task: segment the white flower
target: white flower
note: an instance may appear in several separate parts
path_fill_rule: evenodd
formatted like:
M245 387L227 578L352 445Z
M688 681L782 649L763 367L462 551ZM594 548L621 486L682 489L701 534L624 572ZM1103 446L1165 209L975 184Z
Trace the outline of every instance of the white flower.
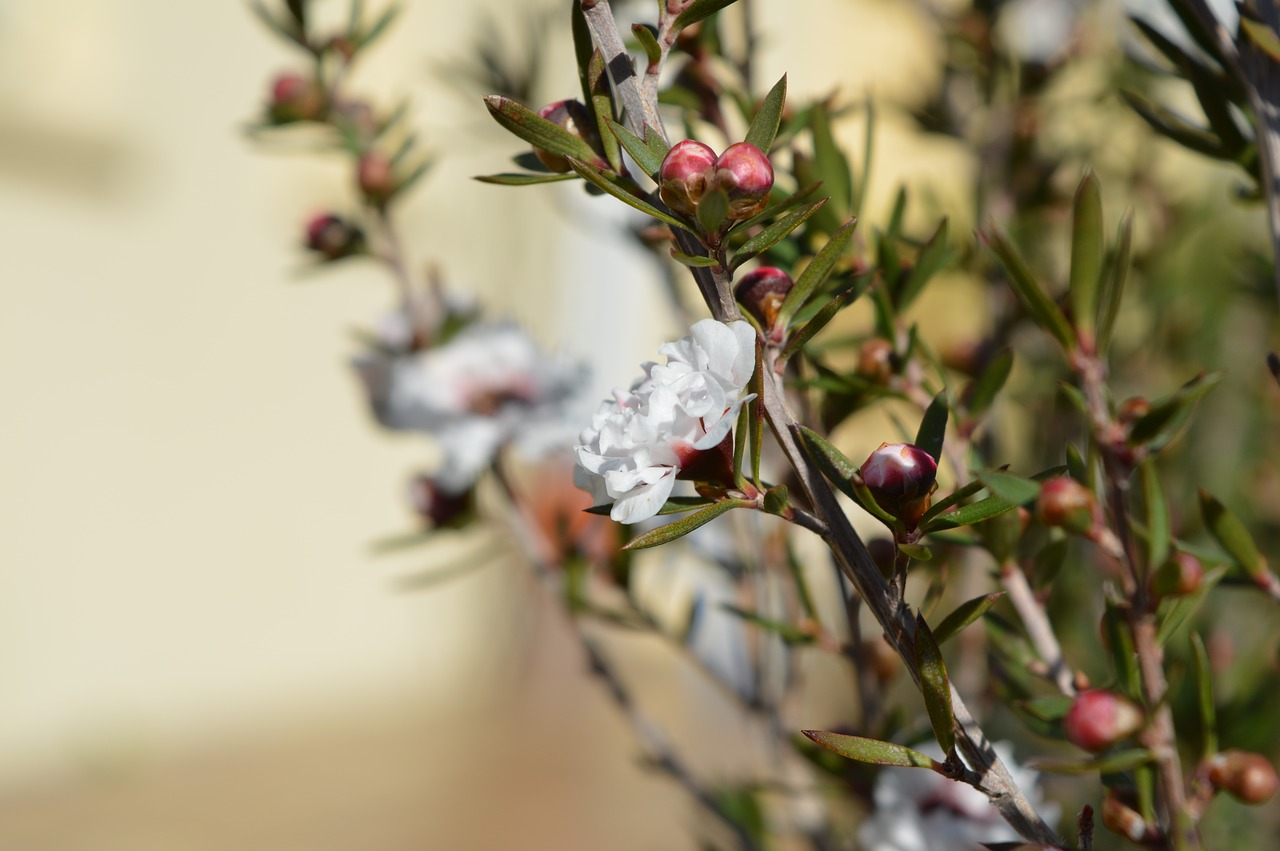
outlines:
M576 482L592 492L598 502L615 501L610 516L617 522L634 523L654 516L670 495L678 472L700 452L717 446L728 435L743 403L754 397L742 393L754 370L756 331L743 320L727 324L708 319L695 323L691 336L663 345L658 351L667 357L666 365L644 364L645 374L627 391L615 390L613 400L604 402L578 440Z
M467 327L443 345L421 351L391 355L381 352L358 357L353 365L366 390L374 414L380 424L391 430L424 432L434 438L442 448L443 466L433 477L442 488L454 493L466 490L492 461L501 447L511 442L528 455L540 456L555 448L567 448L572 439L572 428L565 415L566 405L581 382L581 368L547 356L523 330L513 325L476 325Z
M879 773L874 790L874 812L859 826L858 839L864 851L968 851L982 848L983 843L1017 841L1019 836L1002 818L986 796L969 785L948 779L928 770L886 768ZM1000 741L994 748L1033 807L1050 822L1058 819L1059 807L1055 804L1043 804L1036 784L1038 775L1013 761L1012 746ZM934 742L917 748L934 759L943 760L942 751Z

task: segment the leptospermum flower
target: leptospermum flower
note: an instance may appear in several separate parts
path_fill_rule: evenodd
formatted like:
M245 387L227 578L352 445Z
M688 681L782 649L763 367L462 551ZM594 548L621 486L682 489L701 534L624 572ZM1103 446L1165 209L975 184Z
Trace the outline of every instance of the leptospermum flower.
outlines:
M645 363L643 376L635 381L628 391L615 390L614 399L603 403L588 428L582 431L576 451L579 466L574 473L579 486L591 492L599 504L613 499L612 520L631 524L654 516L671 495L677 475L703 452L715 448L726 439L742 405L755 396L742 394L754 370L756 331L743 320L725 324L709 319L696 322L689 337L663 345L658 351L668 359L666 364Z
M447 493L458 494L470 488L503 446L510 444L532 460L571 445L573 428L567 414L571 399L582 379L582 370L577 366L549 356L517 325L476 325L464 329L446 343L426 350L392 354L376 352L357 358L353 365L366 390L373 413L381 425L394 431L418 431L432 436L442 449L443 461L432 480Z

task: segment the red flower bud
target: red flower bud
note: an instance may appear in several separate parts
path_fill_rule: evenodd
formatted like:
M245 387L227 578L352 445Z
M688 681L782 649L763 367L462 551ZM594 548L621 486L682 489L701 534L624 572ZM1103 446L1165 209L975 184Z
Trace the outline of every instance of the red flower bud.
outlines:
M305 245L309 249L321 255L328 261L335 261L360 253L363 249L363 233L358 227L333 214L325 213L316 216L309 221L306 227Z
M928 510L931 495L936 486L937 465L935 459L922 449L910 444L883 444L866 459L860 470L862 480L880 506L893 515L909 529L913 529L920 518Z
M591 117L584 104L577 100L564 100L547 105L538 111L539 115L591 144L591 137L595 135L592 129ZM552 172L563 173L570 171L568 160L564 156L534 146L533 153Z
M730 202L728 218L735 221L750 218L765 208L774 179L773 168L767 156L755 146L745 142L738 142L728 147L715 162L715 178L717 186L725 191Z
M1106 749L1139 730L1145 721L1142 710L1128 699L1106 690L1096 689L1081 692L1062 721L1068 741L1090 752L1098 752Z
M361 156L357 168L357 185L367 201L376 206L382 206L398 189L391 160L385 155L375 151L370 151Z
M662 200L674 211L680 214L690 216L695 213L697 205L715 178L716 155L710 147L694 140L684 140L671 147L659 168L659 189Z
M1217 754L1211 761L1209 767L1209 779L1214 786L1225 791L1233 797L1246 804L1260 804L1270 799L1280 786L1280 779L1271 763L1261 755L1240 750L1231 749Z
M759 323L766 336L774 343L780 343L785 332L777 323L780 307L795 283L787 273L779 268L766 266L757 268L745 275L735 288L735 297Z
M1152 588L1159 596L1180 596L1194 593L1200 587L1204 571L1200 560L1188 553L1177 552L1157 568L1152 577Z
M1042 486L1037 505L1037 514L1042 523L1048 526L1061 527L1072 533L1085 534L1094 526L1096 502L1092 493L1082 485L1069 477L1059 477L1047 481Z
M277 123L289 123L298 121L317 120L325 114L325 95L320 86L314 81L294 72L285 72L276 77L272 84L269 106L270 119Z

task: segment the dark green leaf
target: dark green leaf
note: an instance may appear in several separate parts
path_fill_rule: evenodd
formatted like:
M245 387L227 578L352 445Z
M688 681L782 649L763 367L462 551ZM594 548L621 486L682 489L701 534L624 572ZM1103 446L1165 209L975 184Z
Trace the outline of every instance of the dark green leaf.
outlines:
M592 164L597 167L606 165L586 141L509 98L493 95L484 99L487 108L496 121L515 135L537 148Z
M937 393L925 411L914 441L915 445L929 454L935 462L940 461L944 443L946 427L949 414L949 407L945 391Z
M742 499L728 499L717 502L682 519L657 528L636 537L624 546L623 550L628 551L647 548L670 542L686 535L732 509L753 506L754 502Z
M547 173L505 173L475 177L474 179L480 182L498 185L513 186L523 186L557 182L578 179L577 175L573 173Z
M944 618L934 631L934 638L938 644L942 644L984 615L996 602L1004 596L1004 592L998 592L977 597L963 603Z
M717 187L705 193L697 205L695 214L700 227L705 234L716 234L726 220L729 210L729 202L726 192L722 189Z
M834 233L805 268L784 300L779 312L779 321L786 325L810 296L823 282L842 258L852 239L856 220L850 220Z
M595 50L587 68L587 80L591 95L589 103L595 120L596 134L604 149L605 159L614 173L622 173L623 165L617 136L605 130L613 118L613 104L609 80L600 51Z
M1062 312L1020 254L1000 231L994 229L979 236L999 259L1004 267L1010 284L1038 324L1067 350L1074 348L1075 342L1071 328Z
M855 300L865 291L865 287L855 285L836 295L825 304L814 317L789 336L779 359L784 362L802 349L804 345L834 318L838 312Z
M1133 90L1121 89L1120 95L1132 109L1156 131L1186 148L1216 159L1230 159L1230 152L1221 140L1212 132L1191 122Z
M652 28L648 24L634 23L631 28L633 34L645 53L647 61L650 66L658 64L662 58L662 51Z
M1201 513L1207 529L1232 559L1241 566L1245 573L1256 580L1270 573L1267 563L1244 524L1220 501L1202 488L1199 492Z
M979 377L971 384L966 395L968 416L975 420L985 414L1003 388L1013 368L1013 355L1011 350L1005 349L995 355Z
M791 212L784 217L779 219L742 244L735 253L730 264L730 271L735 270L745 262L766 251L801 225L826 203L828 199L820 199L803 206Z
M1075 698L1065 695L1054 695L1021 702L1019 708L1043 721L1050 722L1056 722L1065 717L1075 703Z
M843 221L850 216L852 209L852 174L847 160L839 148L831 131L829 110L826 104L818 104L813 107L810 119L810 127L813 138L814 167L832 201L831 212L836 221Z
M978 478L991 490L992 494L1017 505L1024 505L1033 501L1039 496L1040 488L1039 482L1002 472L992 471L985 471L978 474Z
M1221 373L1202 373L1171 394L1152 403L1150 411L1134 423L1129 434L1130 443L1136 446L1148 445L1157 451L1173 439L1190 417L1197 402L1221 380Z
M643 192L630 181L619 176L570 157L569 162L574 171L595 186L632 207L670 225L686 230L691 230L685 223L650 203L644 196Z
M705 19L716 12L732 4L736 0L693 0L679 15L674 22L673 29L677 32L682 29Z
M1212 683L1212 670L1204 643L1198 634L1192 633L1191 638L1200 727L1201 759L1207 760L1216 754L1218 749L1218 742L1216 712Z
M900 745L861 737L814 730L803 730L801 733L817 744L840 755L859 762L884 766L938 769L940 764L922 753Z
M824 437L811 429L797 425L796 429L814 460L833 483L838 485L841 480L847 481L857 473L859 468Z
M958 528L982 522L1017 508L1018 504L994 495L948 513L937 515L923 524L921 528L926 534Z
M766 96L756 113L746 134L745 141L768 155L779 127L786 97L787 79L785 73Z
M1075 326L1086 339L1093 340L1095 317L1103 260L1103 228L1100 186L1097 177L1090 172L1081 181L1075 194L1069 285L1069 294Z
M1096 758L1072 759L1029 759L1027 766L1043 772L1061 774L1107 774L1127 772L1154 761L1155 757L1151 751L1139 748L1122 751Z
M1148 457L1141 462L1139 470L1142 488L1147 536L1147 570L1154 570L1168 558L1170 549L1171 529L1168 508L1162 487L1152 459Z
M914 645L914 659L921 681L920 685L928 714L935 736L944 753L951 754L955 746L955 719L952 704L950 683L940 649L923 616L918 614L916 618L916 631Z
M625 127L609 118L607 125L623 147L645 174L651 178L655 178L669 148L658 133L646 127L644 141Z
M904 311L917 298L931 278L946 265L952 255L947 243L948 231L948 220L944 217L935 232L921 249L915 264L907 278L901 285L896 294L895 302L899 311Z

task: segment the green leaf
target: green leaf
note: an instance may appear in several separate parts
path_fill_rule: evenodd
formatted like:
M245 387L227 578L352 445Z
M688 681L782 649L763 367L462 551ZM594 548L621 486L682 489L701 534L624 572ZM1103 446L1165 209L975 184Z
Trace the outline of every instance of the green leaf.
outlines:
M1280 38L1274 29L1264 23L1241 16L1239 23L1240 28L1248 37L1250 41L1269 56L1272 61L1280 62Z
M940 223L937 229L921 249L915 264L907 278L901 285L896 294L896 305L899 311L904 311L923 291L926 284L950 260L951 251L947 243L948 231L948 221L945 217Z
M686 230L690 230L689 226L669 213L658 208L646 200L642 191L631 181L573 158L569 158L568 162L575 172L598 188L638 210L667 224Z
M855 285L837 294L824 305L814 317L789 336L786 344L779 358L780 361L785 362L796 353L843 309L865 292L865 286Z
M832 483L839 485L841 480L846 482L858 472L859 468L823 436L803 425L795 428L808 449L813 459Z
M493 175L475 176L474 179L483 183L508 186L523 186L559 182L578 179L578 175L571 173L547 173L502 173Z
M744 263L764 252L783 239L801 225L828 202L825 198L807 204L789 213L762 230L742 244L735 253L730 264L730 271L735 270Z
M1139 472L1141 479L1147 535L1147 569L1153 571L1166 561L1169 555L1171 534L1171 526L1167 502L1153 461L1149 456L1140 463Z
M948 513L937 515L923 524L921 528L925 534L968 526L985 521L1017 508L1018 504L994 495Z
M1067 695L1053 695L1020 702L1019 708L1045 722L1057 722L1064 718L1075 703L1075 698Z
M905 543L898 546L899 552L916 561L927 561L932 559L932 552L928 547L918 544L913 544Z
M916 620L916 630L914 646L914 656L921 683L921 688L929 718L936 738L944 753L951 755L955 746L955 719L952 704L950 683L940 649L923 616L918 614Z
M1202 605L1213 588L1225 577L1229 570L1228 565L1220 565L1204 572L1200 587L1192 594L1169 598L1161 601L1157 615L1158 624L1157 635L1157 642L1163 646L1184 626Z
M1005 349L995 355L979 377L968 387L965 395L967 412L971 419L976 420L988 411L1007 381L1013 366L1013 355L1011 350Z
M1116 674L1119 688L1129 697L1136 698L1141 694L1141 682L1132 635L1126 624L1126 619L1113 600L1107 599L1105 604L1102 628Z
M851 170L846 158L839 148L831 131L829 110L826 104L815 104L810 117L810 128L813 139L814 166L817 174L832 199L831 214L837 222L846 220L852 212L853 183Z
M693 0L680 14L674 22L673 29L677 31L703 20L720 10L732 4L736 0Z
M513 100L502 96L495 95L484 97L486 107L497 122L518 137L538 148L597 166L607 165L586 141Z
M740 618L778 636L784 642L789 645L800 645L809 644L814 641L814 636L792 625L768 618L727 603L721 603L720 608L735 615Z
M941 767L939 763L922 753L900 745L861 737L814 730L802 730L803 734L817 744L844 757L860 762L884 766L915 768L925 768L937 770Z
M1068 351L1074 347L1075 341L1071 328L1064 315L1019 253L1000 231L994 229L979 236L999 259L1004 267L1010 284L1037 323Z
M1207 129L1191 123L1179 115L1133 90L1121 89L1120 96L1138 115L1160 134L1189 149L1215 159L1230 159L1230 152L1219 138Z
M623 164L617 137L613 134L604 131L613 116L613 103L609 80L600 51L596 49L593 53L587 69L587 80L591 95L589 103L594 117L597 135L604 150L606 160L612 171L619 174L623 172Z
M623 551L629 551L653 547L670 542L686 535L721 515L735 508L754 506L754 501L742 499L727 499L715 503L684 518L657 528L638 536L622 547Z
M622 146L646 175L652 179L656 178L669 147L658 133L646 126L644 139L642 140L625 127L609 118L607 128L615 135Z
M1073 759L1031 759L1026 765L1039 771L1060 774L1110 774L1127 772L1155 761L1155 756L1151 751L1139 748L1122 751L1095 758Z
M978 478L991 490L992 494L1017 505L1024 505L1033 501L1039 496L1040 488L1040 482L1024 478L1007 473L994 471L985 471L978 474Z
M1255 582L1270 575L1267 563L1244 524L1220 501L1203 489L1198 492L1202 517L1208 530L1227 553Z
M936 641L940 645L980 618L997 602L1003 597L1005 592L998 592L980 596L964 602L944 618L934 631L933 635Z
M745 141L768 155L778 130L785 102L788 77L784 74L768 93L756 113L745 136Z
M1093 340L1095 316L1103 262L1103 229L1101 195L1099 181L1090 171L1081 180L1075 195L1069 285L1069 294L1075 326L1086 339Z
M662 58L662 51L651 26L640 23L636 23L631 25L631 31L645 53L646 59L650 66L658 64Z
M1212 671L1205 646L1200 636L1193 632L1191 639L1194 663L1194 669L1200 727L1201 759L1206 761L1218 752L1218 743L1216 711L1212 685Z
M681 252L674 248L670 248L669 253L672 258L683 265L693 268L710 267L718 266L718 262L715 258L702 256L691 255Z
M945 433L949 412L949 407L945 391L937 394L926 409L914 441L915 445L928 453L936 462L940 461L945 437Z
M697 205L695 213L699 225L703 233L710 234L718 233L729 212L729 202L726 192L721 188L717 187L704 194Z
M685 512L716 504L714 500L698 496L690 497L676 496L669 498L659 510L657 515L666 515ZM610 503L589 508L584 510L587 513L600 516L609 516L614 505Z
M779 312L779 321L785 326L816 289L827 277L842 258L851 241L857 220L850 220L832 235L805 268L784 300Z
M1146 445L1155 450L1162 448L1170 442L1187 422L1195 406L1221 379L1222 373L1201 373L1173 393L1153 403L1149 412L1134 423L1129 434L1130 444L1137 446Z

